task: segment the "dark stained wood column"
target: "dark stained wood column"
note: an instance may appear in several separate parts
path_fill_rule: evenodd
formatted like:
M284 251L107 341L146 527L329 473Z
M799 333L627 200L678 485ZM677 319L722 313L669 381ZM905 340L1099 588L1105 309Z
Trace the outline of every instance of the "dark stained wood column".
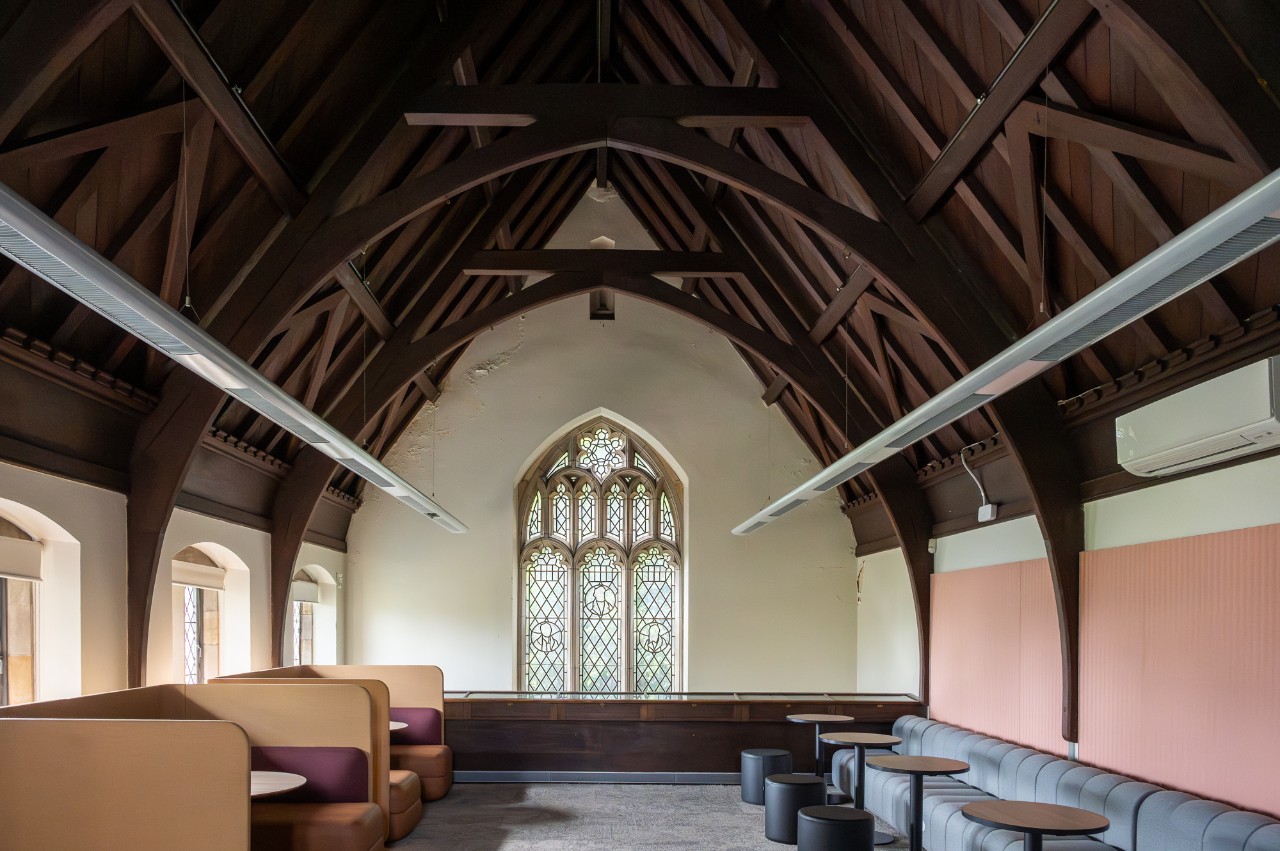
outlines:
M290 584L310 518L328 483L338 468L337 463L313 448L304 447L296 458L292 469L277 491L272 512L270 579L268 600L270 615L272 662L283 666L283 641Z
M1029 383L1011 391L992 404L1007 435L1014 432L1020 438L1009 442L1010 450L1029 484L1029 492L1044 539L1058 613L1063 683L1062 735L1067 741L1078 742L1078 694L1080 555L1084 548L1083 502L1080 492L1080 468L1073 455L1066 430L1060 417L1045 417L1039 410L1040 386Z

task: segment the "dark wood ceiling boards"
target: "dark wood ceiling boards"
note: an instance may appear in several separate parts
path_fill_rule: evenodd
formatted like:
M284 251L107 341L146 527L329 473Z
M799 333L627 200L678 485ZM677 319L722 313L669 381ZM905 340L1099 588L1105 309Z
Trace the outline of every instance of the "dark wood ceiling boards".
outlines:
M828 463L1220 205L1280 161L1280 108L1264 78L1277 64L1257 43L1276 13L1215 0L548 0L421 3L416 0L69 0L59 3L0 2L0 179L174 305L295 396L381 456L424 404L449 391L449 371L487 321L573 293L612 290L660 302L725 333L816 457ZM970 445L1015 513L1035 513L1050 545L1065 612L1071 610L1080 496L1131 487L1104 452L1107 417L1157 387L1169 388L1277 348L1280 254L1269 250L1120 331L1013 395L947 426L840 489L862 544L900 543L917 578L928 575L928 535L962 528L969 506L947 471ZM140 678L152 570L169 513L178 503L273 530L273 599L281 600L303 535L340 538L345 525L315 527L363 485L319 454L6 261L0 265L0 361L49 372L51 364L106 385L135 387L142 406L117 423L133 446L97 454L32 435L28 417L0 415L0 455L39 466L60 450L74 459L56 469L129 489L131 677ZM665 252L716 252L687 262L681 290L660 285L623 255L580 269L563 255L500 254L540 250L593 180L607 179ZM543 264L554 277L524 289L524 274Z

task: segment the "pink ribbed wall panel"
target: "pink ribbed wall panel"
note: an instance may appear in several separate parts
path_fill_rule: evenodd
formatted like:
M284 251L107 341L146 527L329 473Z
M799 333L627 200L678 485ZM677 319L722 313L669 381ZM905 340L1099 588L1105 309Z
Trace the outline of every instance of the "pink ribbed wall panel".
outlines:
M1065 743L1061 737L1061 666L1056 609L1046 559L936 574L932 578L931 647L930 656L931 717L1048 752L1065 755Z
M1280 526L1268 526L1084 553L1082 572L1080 759L1109 770L1280 817Z

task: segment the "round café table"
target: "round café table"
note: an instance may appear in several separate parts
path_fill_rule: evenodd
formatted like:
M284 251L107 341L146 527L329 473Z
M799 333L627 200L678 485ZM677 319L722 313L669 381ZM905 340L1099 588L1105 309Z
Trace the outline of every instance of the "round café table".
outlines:
M849 723L856 720L850 716L835 714L793 714L787 716L787 721L794 723L813 724L815 732L815 776L824 776L823 765L823 750L821 736L821 729L823 724L838 723Z
M865 793L865 771L868 746L886 748L901 743L901 739L897 736L862 732L835 732L820 735L820 739L824 743L841 747L854 747L856 754L856 785L853 804L856 809L864 809ZM888 844L895 840L893 836L882 831L875 831L874 842L878 845Z
M922 821L923 777L928 776L947 775L966 772L971 768L968 763L958 760L936 757L901 755L888 755L868 758L865 763L874 769L911 776L911 790L909 844L910 851L922 851Z
M823 747L821 739L821 731L823 723L849 723L856 720L850 716L835 714L793 714L787 716L787 720L792 723L813 724L815 732L815 776L824 777ZM827 796L827 804L847 802L848 798L841 793Z
M1108 818L1090 811L1068 806L1022 801L985 800L964 805L960 811L970 820L993 828L1020 831L1025 835L1024 851L1042 851L1044 835L1066 836L1095 834L1107 830L1110 825Z
M253 799L281 794L303 786L306 782L306 777L294 773L258 770L252 770L251 775L250 794Z

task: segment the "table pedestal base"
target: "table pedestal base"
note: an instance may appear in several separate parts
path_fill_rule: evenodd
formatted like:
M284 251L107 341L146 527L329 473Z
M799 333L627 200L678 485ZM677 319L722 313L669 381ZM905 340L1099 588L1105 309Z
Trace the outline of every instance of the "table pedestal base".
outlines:
M874 833L874 845L883 845L890 844L895 841L895 837L885 832L876 830Z

